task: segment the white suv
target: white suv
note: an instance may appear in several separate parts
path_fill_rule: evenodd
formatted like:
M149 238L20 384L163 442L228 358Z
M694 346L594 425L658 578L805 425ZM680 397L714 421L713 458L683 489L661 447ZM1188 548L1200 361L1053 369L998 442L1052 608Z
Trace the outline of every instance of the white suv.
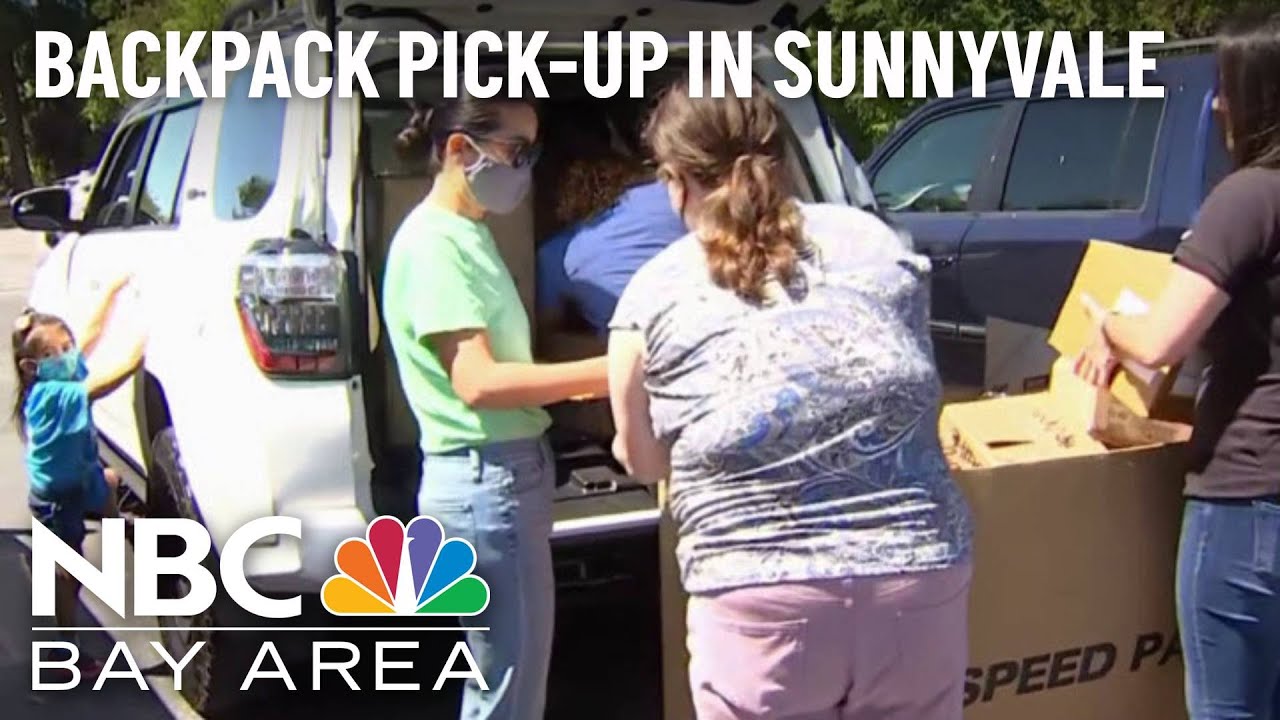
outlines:
M105 150L83 221L70 219L65 188L36 189L15 199L15 220L26 228L66 232L37 272L30 300L34 307L74 319L106 283L126 272L134 274L140 290L135 302L121 308L119 321L145 325L150 337L144 368L132 382L99 403L94 413L107 458L145 495L151 515L193 517L208 526L216 551L241 524L270 514L301 518L305 541L266 541L250 549L246 570L252 584L264 593L316 593L333 571L334 548L380 514L412 516L419 479L418 436L377 317L379 280L388 244L399 222L429 188L421 167L395 159L391 143L410 112L398 95L396 31L406 29L552 30L539 59L582 58L581 28L659 30L672 42L667 73L680 73L689 29L753 29L760 46L752 67L768 82L786 76L770 50L775 18L788 18L785 0L530 1L494 5L452 0L407 0L393 8L339 0L332 29L379 29L381 39L368 60L382 99L248 98L249 72L232 76L225 100L152 99L129 110ZM554 540L561 555L610 535L655 528L658 512L652 492L627 480L610 458L607 412L592 416L575 407L553 434L562 465ZM870 204L870 193L852 154L828 125L815 99L778 100L792 130L791 159L803 198ZM200 631L226 619L213 614L167 633L175 649L199 639L210 644L189 667L182 691L199 711L216 705L223 681L218 659L235 635ZM527 303L533 296L535 239L532 200L512 213L489 221ZM324 25L330 4L254 20L288 35ZM585 96L580 79L544 73L552 99ZM438 100L440 75L424 75L418 100ZM562 348L581 347L584 338L540 338L539 347ZM650 77L647 90L657 90L662 78ZM321 55L309 67L325 67Z

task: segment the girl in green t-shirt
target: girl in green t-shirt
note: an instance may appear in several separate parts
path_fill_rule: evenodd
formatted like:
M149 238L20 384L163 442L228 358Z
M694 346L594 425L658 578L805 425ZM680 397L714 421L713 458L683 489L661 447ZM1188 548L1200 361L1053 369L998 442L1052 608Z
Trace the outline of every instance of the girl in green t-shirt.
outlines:
M462 618L464 626L489 628L468 633L468 643L488 688L467 682L460 716L468 718L541 718L553 629L554 587L549 543L554 475L553 458L543 436L550 422L541 406L573 398L605 396L607 389L605 358L553 364L534 364L529 321L513 281L482 218L512 211L527 193L538 148L538 115L530 103L505 98L479 99L464 95L434 108L417 110L396 141L400 151L427 155L435 178L424 200L405 218L392 241L383 282L383 311L404 390L421 432L424 463L417 510L439 520L447 536L471 540L478 556L474 572L490 586L490 604L479 616Z

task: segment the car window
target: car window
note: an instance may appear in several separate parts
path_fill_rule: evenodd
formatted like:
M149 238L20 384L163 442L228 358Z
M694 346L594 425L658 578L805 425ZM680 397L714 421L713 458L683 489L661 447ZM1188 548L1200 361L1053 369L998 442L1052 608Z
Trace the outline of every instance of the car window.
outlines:
M252 76L252 72L239 72L229 85L224 103L218 142L213 199L216 215L219 219L234 220L251 218L259 212L269 199L276 183L280 160L287 99L278 96L273 86L268 86L259 98L250 98L248 94Z
M127 221L134 183L140 163L142 151L150 124L150 120L143 120L127 127L123 130L115 150L102 166L107 172L95 191L88 219L92 228L96 229L122 227Z
M177 222L178 196L181 189L183 175L200 105L192 105L166 114L158 119L160 126L150 154L150 158L144 175L142 189L133 220L133 225L169 225Z
M1072 99L1064 98L1029 102L1026 108L1014 147L1001 206L1003 210L1108 210L1141 208L1145 202L1156 141L1163 110L1163 99L1113 98Z
M923 125L893 152L876 173L872 186L878 203L887 211L903 211L955 212L966 210L973 185L989 152L1004 104L992 104L946 115Z

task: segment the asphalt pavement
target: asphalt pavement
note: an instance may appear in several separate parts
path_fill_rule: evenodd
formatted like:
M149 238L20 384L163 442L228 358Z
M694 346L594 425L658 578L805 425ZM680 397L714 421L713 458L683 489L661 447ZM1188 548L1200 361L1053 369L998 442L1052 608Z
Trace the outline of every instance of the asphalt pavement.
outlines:
M442 659L458 636L453 633L385 633L290 635L290 646L303 652L285 656L286 667L299 690L289 692L279 680L260 683L228 717L279 720L294 718L379 717L388 720L444 720L457 717L458 681L447 683L438 693L430 690ZM30 528L21 445L8 417L15 381L6 355L0 375L0 533L0 716L8 720L139 720L197 717L163 673L147 677L147 691L128 680L111 679L97 692L86 686L60 692L31 690L31 643L37 635L32 626L53 625L44 618L33 620L30 609L30 577L26 565ZM652 720L660 715L660 697L657 595L653 577L639 577L612 585L607 593L592 587L568 589L559 596L551 679L548 689L547 720ZM422 640L423 647L413 660L424 671L406 671L417 677L387 677L390 682L418 681L424 688L418 692L375 692L372 663L364 662L352 672L362 690L356 693L330 681L319 693L311 690L309 641L319 639L348 641L360 648L362 658L373 658L377 640ZM153 625L155 621L117 617L91 595L82 594L82 625L104 628L81 637L86 652L105 659L116 641L125 642L141 668L162 662L149 643L161 639L158 631L119 630ZM24 306L32 271L48 251L38 235L0 228L0 320L7 324ZM654 540L640 537L621 549L622 554L644 559L656 557ZM86 556L97 566L100 562L100 549L93 522L85 546Z

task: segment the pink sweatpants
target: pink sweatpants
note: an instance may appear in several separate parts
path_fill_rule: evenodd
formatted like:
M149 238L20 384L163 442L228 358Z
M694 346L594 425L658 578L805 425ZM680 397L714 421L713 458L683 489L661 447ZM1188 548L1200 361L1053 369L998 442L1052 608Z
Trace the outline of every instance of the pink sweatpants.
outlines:
M698 720L962 720L963 684L967 658L967 609L971 567L966 565L937 571L888 576L749 587L690 598L687 619L691 687Z

